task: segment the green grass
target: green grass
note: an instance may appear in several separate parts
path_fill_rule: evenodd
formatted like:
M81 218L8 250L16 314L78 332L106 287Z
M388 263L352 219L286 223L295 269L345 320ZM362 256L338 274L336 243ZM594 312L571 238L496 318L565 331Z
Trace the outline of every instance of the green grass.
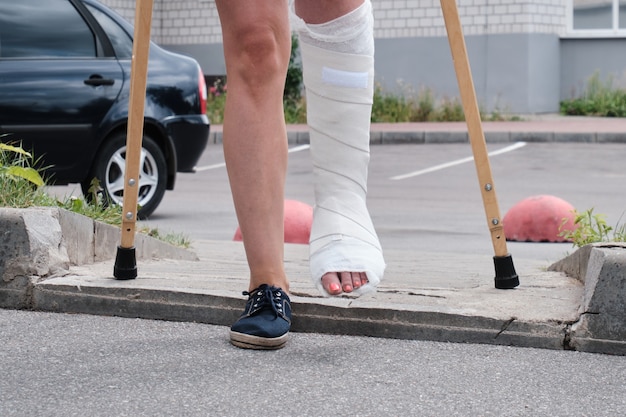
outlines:
M560 102L560 112L565 115L599 116L604 117L626 117L626 89L614 87L612 76L603 82L600 78L599 73L595 72L588 80L584 90L580 96Z
M155 238L166 242L172 245L185 248L189 248L191 244L191 240L183 234L179 233L169 233L163 234L156 228L152 228L144 227L139 229L140 232L148 235Z
M0 206L8 207L23 208L35 205L48 205L54 200L44 193L41 187L45 183L35 166L36 162L31 154L23 150L19 144L12 144L0 143ZM3 138L8 135L2 135Z
M378 83L375 87L371 121L374 123L381 123L424 122L433 121L437 122L446 121L464 121L464 116L462 106L459 100L455 99L444 98L440 100L436 99L434 93L428 89L423 89L416 94L411 87L401 85L402 94L397 94L384 91Z
M576 227L574 230L562 230L559 235L571 241L576 246L581 247L588 244L600 242L626 242L626 224L617 223L614 227L608 225L603 214L593 214L594 209L592 208L581 213L574 211L575 216L574 223ZM569 219L565 218L562 223L561 228L567 223Z
M85 199L71 196L60 199L51 196L45 192L45 181L40 174L37 161L30 153L23 150L19 144L10 144L0 143L0 207L22 208L37 207L59 207L91 218L97 221L117 226L121 226L122 216L122 207L118 205L105 205L97 198L93 198L90 204ZM184 235L175 233L161 234L157 229L141 228L139 231L176 246L188 248L191 242Z
M376 123L429 122L456 122L465 120L462 105L459 99L445 97L438 99L430 89L423 89L416 93L410 87L402 86L402 94L398 94L384 91L378 83L374 92L371 122ZM224 107L227 94L225 90L220 90L219 85L211 88L207 103L207 115L213 124L222 124L224 119ZM283 100L286 124L301 124L306 123L306 102L304 97L291 98ZM490 113L481 112L481 117L485 121L521 120L515 116L509 116L501 109L497 108Z

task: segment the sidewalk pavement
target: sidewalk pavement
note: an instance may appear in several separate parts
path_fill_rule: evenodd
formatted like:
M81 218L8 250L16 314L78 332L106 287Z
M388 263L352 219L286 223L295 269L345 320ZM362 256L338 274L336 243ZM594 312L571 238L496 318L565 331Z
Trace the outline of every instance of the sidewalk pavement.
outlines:
M626 355L626 244L585 247L552 266L533 259L513 259L521 284L514 290L495 290L492 254L453 255L434 252L386 251L387 272L378 292L357 298L322 298L309 280L307 245L287 244L285 255L286 270L290 279L294 314L292 331L458 342L481 343L559 349ZM0 248L0 307L198 322L230 326L241 313L245 298L240 293L247 288L248 271L242 244L238 242L196 241L190 251L175 248L143 235L137 234L138 279L126 281L113 280L114 258L120 230L59 209L0 209L0 227L8 238ZM547 118L536 121L485 123L485 131L504 136L510 141L524 133L520 140L567 140L591 142L626 142L626 119ZM452 136L464 132L461 124L375 125L383 144L401 140L399 134L414 134L420 126L426 144L428 135L438 132ZM291 126L291 136L307 131L302 126ZM221 128L214 127L215 138Z
M571 142L594 143L626 143L626 118L615 118L576 116L563 116L555 114L545 115L522 115L520 121L508 121L482 122L486 143L501 143L521 141L534 142ZM439 143L459 143L468 142L467 127L466 122L419 122L415 123L374 123L371 127L371 144L391 144L412 143L416 144ZM290 144L309 144L308 126L304 125L287 125L288 140ZM222 125L211 125L210 143L222 143Z

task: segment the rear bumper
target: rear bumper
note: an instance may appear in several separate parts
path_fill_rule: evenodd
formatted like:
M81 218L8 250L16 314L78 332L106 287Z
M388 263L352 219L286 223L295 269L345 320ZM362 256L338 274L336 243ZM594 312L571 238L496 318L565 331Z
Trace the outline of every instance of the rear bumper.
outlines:
M194 172L194 168L201 156L208 142L210 130L210 124L207 115L185 115L183 116L173 116L163 121L169 136L172 140L176 152L177 168L177 172Z

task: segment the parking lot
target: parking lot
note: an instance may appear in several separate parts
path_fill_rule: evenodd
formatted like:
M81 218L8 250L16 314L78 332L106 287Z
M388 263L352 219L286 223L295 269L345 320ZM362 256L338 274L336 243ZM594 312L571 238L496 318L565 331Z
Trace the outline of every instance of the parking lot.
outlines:
M469 144L396 144L392 145L372 145L368 204L384 248L397 248L450 253L492 253L492 248ZM511 143L488 144L488 152L508 151L490 157L495 186L502 216L515 204L526 197L542 194L554 195L568 201L581 212L594 207L594 212L604 214L609 225L621 224L626 206L626 171L623 167L624 144L550 143L528 143L514 148ZM198 173L180 175L175 190L168 193L150 220L140 223L165 232L182 233L191 239L232 240L237 227L221 146L217 144L208 146L198 164ZM312 171L308 147L293 145L290 151L286 198L313 204ZM572 251L572 244L509 242L508 247L514 257L525 257L552 262ZM77 186L51 187L57 195L81 194ZM391 178L418 172L427 171L402 179Z

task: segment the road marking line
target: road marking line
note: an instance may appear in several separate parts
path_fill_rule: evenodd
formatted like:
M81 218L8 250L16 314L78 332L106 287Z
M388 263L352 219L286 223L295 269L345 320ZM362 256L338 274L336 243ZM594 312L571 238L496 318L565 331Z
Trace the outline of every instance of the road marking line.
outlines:
M305 144L303 145L297 146L289 149L288 152L289 153L293 153L305 150L307 150L311 147L310 146L309 144Z
M194 168L195 172L201 172L219 168L223 168L227 165L223 162L221 163L215 164L207 166L197 167ZM293 153L305 150L308 150L310 147L309 143L304 145L302 145L291 148L288 151L288 153Z
M220 163L216 164L207 166L199 167L195 167L194 170L196 172L201 172L210 170L224 167L226 166L225 163Z
M392 180L401 180L448 168L454 166L473 161L475 157L471 156L473 157L469 157L445 163L421 170L416 171L409 173L396 176L389 178ZM509 152L523 147L528 143L524 142L517 142L510 146L503 148L499 150L488 153L489 156L494 156Z

